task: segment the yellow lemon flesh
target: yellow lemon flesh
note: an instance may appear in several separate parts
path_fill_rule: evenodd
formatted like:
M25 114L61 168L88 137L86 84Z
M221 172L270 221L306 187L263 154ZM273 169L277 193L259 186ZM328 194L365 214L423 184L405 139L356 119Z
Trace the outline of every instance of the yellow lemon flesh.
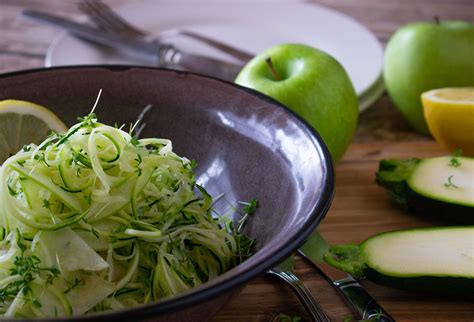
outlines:
M52 112L46 108L36 104L25 101L15 100L4 100L0 102L0 165L10 156L18 152L24 145L32 143L38 144L44 140L49 134L51 130L59 133L67 131L67 126Z
M421 95L421 99L423 104L424 115L431 133L438 143L451 151L462 150L463 155L470 156L474 156L474 87L462 87L458 88L447 88L437 89L426 92Z

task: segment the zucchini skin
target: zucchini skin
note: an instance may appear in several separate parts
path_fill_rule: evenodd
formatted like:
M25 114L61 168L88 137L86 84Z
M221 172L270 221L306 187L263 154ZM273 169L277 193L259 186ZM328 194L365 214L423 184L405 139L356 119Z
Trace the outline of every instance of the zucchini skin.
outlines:
M468 206L451 203L427 197L418 193L411 189L407 182L412 173L421 161L421 159L415 158L405 160L381 160L378 171L376 174L376 183L386 189L389 193L391 199L404 209L412 213L422 216L439 218L450 222L470 225L474 224L474 208Z
M377 284L386 286L415 293L426 294L430 294L445 297L474 300L474 277L471 275L464 275L458 276L447 273L443 274L417 273L415 275L405 274L399 272L391 273L377 267L378 265L370 260L366 246L372 240L395 234L407 232L417 232L447 230L453 231L457 229L464 230L474 230L474 226L446 226L442 227L432 227L405 229L383 232L372 236L359 244L352 243L332 245L324 256L325 262L334 267L349 274L358 279L367 279Z
M383 285L394 288L409 291L432 294L449 296L451 298L474 299L474 278L442 276L438 277L432 276L408 277L396 277L383 274L368 266L364 272L365 278L377 284Z
M405 182L406 188L406 203L405 208L410 212L425 217L435 217L450 222L470 225L474 224L474 210L472 207L436 200L419 194L414 191Z

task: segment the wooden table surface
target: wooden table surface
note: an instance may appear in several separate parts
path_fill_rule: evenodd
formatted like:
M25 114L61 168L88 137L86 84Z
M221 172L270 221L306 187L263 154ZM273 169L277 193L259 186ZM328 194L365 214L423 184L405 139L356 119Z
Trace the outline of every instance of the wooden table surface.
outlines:
M331 243L358 242L375 233L391 229L434 225L436 222L418 219L403 212L390 203L386 194L373 183L378 161L382 158L438 155L444 152L430 138L413 132L390 101L384 94L370 109L361 114L358 131L351 147L343 160L336 168L336 196L328 215L320 227L320 231ZM76 8L77 1L45 0L0 0L0 73L16 70L42 67L45 53L50 43L58 34L57 29L32 23L19 15L23 8L37 8L76 18L81 15ZM442 19L461 19L474 22L474 0L311 0L340 11L358 20L370 29L384 46L392 33L403 24L414 21L431 21L436 15ZM270 321L279 313L306 317L305 310L287 287L264 275L251 281L243 292L224 308L212 321ZM408 293L387 288L365 281L364 285L377 301L399 321L474 321L474 303ZM332 289L316 273L308 264L298 257L295 269L334 321L342 321L350 312ZM126 0L106 0L113 8L122 5Z

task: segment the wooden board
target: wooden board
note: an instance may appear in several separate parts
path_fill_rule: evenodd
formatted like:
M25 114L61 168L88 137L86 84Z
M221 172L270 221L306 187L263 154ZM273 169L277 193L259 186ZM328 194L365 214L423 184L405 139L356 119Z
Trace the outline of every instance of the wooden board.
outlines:
M425 142L358 144L353 144L343 160L336 168L336 193L331 209L320 227L320 231L330 243L359 242L376 233L393 229L439 225L443 223L419 218L404 212L391 202L384 190L374 183L374 176L381 158L409 158L414 156L425 157L445 154L432 140ZM379 303L399 321L474 321L474 302L446 299L405 292L380 286L364 280L363 284ZM305 312L296 298L286 286L270 277L262 276L249 283L242 293L224 308L212 321L269 321L279 313L306 317ZM350 312L335 292L308 264L298 257L296 263L296 272L310 289L333 321L341 321L345 316L350 316Z

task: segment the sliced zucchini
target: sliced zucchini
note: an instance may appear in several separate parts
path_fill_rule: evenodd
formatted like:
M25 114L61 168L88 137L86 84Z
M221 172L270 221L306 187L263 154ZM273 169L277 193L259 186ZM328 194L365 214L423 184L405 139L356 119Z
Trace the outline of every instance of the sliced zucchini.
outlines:
M437 227L402 230L382 233L371 237L359 245L351 244L332 246L325 255L326 262L359 278L365 277L377 283L397 288L452 295L463 297L474 297L474 227Z
M432 216L442 217L451 221L470 224L474 224L474 159L466 157L449 156L423 159L411 159L403 161L397 160L382 160L376 175L376 182L387 189L394 200L408 210L414 213Z
M63 190L74 193L76 192L80 192L88 188L93 184L94 177L94 173L91 168L85 167L81 167L73 164L74 162L72 150L65 148L63 148L60 153L61 160L58 166L59 173L64 186L62 186Z

